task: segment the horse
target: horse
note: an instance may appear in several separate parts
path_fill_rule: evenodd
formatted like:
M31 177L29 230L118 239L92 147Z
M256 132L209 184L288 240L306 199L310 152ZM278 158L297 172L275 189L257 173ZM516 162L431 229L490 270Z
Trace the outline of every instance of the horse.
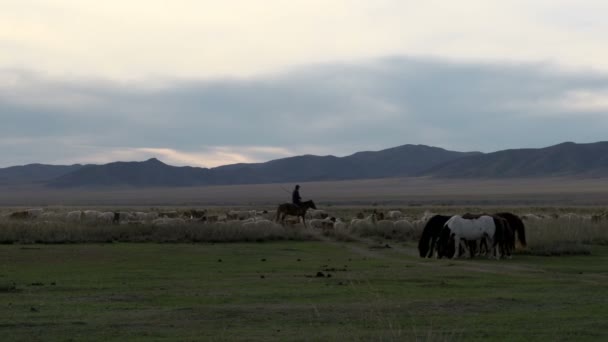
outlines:
M308 209L317 209L313 201L309 200L310 201L301 202L299 206L291 203L285 203L278 206L275 221L280 223L284 225L284 220L287 215L301 217L305 227L306 227L305 215Z
M507 220L514 234L516 233L517 239L520 243L522 247L526 247L527 245L525 233L525 227L523 222L521 218L514 214L507 212L503 212L499 213L494 214ZM512 241L510 241L511 245L511 248L515 249L515 234Z
M495 256L498 260L501 256L501 248L504 254L510 254L508 247L508 239L510 228L506 219L501 218L497 216L483 215L466 215L467 219L459 215L455 215L446 222L441 231L438 242L438 257L459 257L457 252L461 239L468 241L473 241L487 239L490 241L489 247L493 249Z
M429 258L433 256L436 242L444 225L451 217L451 216L436 215L431 217L425 226L418 244L418 248L421 258L429 257Z

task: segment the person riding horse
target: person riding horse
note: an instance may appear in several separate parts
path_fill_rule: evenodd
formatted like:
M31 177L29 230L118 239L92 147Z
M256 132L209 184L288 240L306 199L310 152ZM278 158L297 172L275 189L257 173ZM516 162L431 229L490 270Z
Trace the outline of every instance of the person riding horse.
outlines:
M299 192L300 185L296 185L292 193L292 203L285 203L278 206L275 221L284 224L285 218L287 216L296 216L301 219L305 227L306 225L306 221L305 216L308 209L317 209L316 206L312 200L302 202Z
M296 205L296 206L300 207L302 203L301 201L301 197L299 193L299 190L300 186L296 184L295 188L292 193L292 204Z

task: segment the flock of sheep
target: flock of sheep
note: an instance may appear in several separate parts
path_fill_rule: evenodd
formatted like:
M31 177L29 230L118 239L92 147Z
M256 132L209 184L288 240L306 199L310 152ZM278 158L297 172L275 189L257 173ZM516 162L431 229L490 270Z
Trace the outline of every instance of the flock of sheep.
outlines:
M279 226L275 221L276 212L264 210L231 210L221 214L211 214L206 210L193 209L176 211L117 211L77 210L65 212L37 208L12 212L2 215L6 218L18 220L35 220L41 222L65 222L92 225L119 224L139 224L164 225L168 226L190 224L241 225L245 227L266 227ZM359 213L352 220L336 218L323 210L309 210L306 215L306 221L301 223L298 217L288 217L285 222L286 226L304 225L308 227L327 230L350 227L354 229L375 226L390 229L410 229L421 222L423 225L426 216L416 221L409 221L401 211L389 211L385 214L375 210L370 214L366 215Z
M180 225L192 223L220 224L235 224L252 227L276 226L274 211L260 210L231 210L223 214L210 214L206 209L196 209L165 211L150 211L146 212L134 211L118 211L78 210L66 212L47 210L36 208L7 213L2 216L9 219L29 219L52 222L65 222L89 224L141 224L164 225ZM362 212L358 213L355 218L338 218L323 210L309 210L306 215L306 226L323 230L341 228L362 229L368 227L376 227L382 229L395 229L400 231L417 229L421 229L424 225L434 214L426 211L422 217L415 219L405 216L401 211L395 210L381 212L376 210L366 215ZM524 220L541 220L549 218L562 218L586 220L603 220L608 218L608 213L602 213L595 215L581 215L573 213L555 214L544 216L537 214L525 214L519 216ZM301 223L297 217L288 217L284 224L288 226L294 226Z

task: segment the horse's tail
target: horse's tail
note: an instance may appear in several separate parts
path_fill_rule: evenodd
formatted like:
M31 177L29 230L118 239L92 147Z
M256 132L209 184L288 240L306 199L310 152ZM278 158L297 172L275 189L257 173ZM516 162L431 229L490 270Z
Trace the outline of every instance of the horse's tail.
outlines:
M514 215L513 214L514 217L512 225L513 229L517 232L517 237L520 243L523 247L526 247L527 245L525 231L525 227L523 222L518 216Z

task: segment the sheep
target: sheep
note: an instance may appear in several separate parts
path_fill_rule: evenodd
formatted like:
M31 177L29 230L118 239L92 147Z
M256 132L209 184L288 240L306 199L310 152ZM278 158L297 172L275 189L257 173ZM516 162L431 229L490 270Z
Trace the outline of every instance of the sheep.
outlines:
M394 222L394 226L396 229L405 230L413 230L414 228L413 224L408 221L409 220L403 219Z
M115 222L115 213L113 212L103 212L98 215L97 220L100 223L107 223L111 224L111 223Z
M307 218L314 219L325 219L330 216L324 210L316 209L312 209L308 211L307 212Z
M252 211L240 211L232 210L227 213L228 220L244 220L249 218L252 217ZM255 215L255 211L253 211L254 217Z
M180 218L172 218L162 217L154 220L152 222L153 225L162 226L183 225L187 222L184 219Z
M82 215L82 218L85 222L90 223L97 223L97 220L101 212L94 210L85 210Z
M308 222L310 227L314 228L323 229L332 229L334 226L336 219L335 217L327 217L327 218L320 220L322 219L313 219L309 221Z
M83 212L81 211L71 211L66 214L66 220L70 222L79 222L81 221L83 216Z
M37 208L35 209L29 209L22 211L14 212L9 215L9 218L14 219L24 219L35 218L40 217L43 213L43 209Z
M394 211L389 211L386 216L388 217L386 218L393 220L397 220L403 217L404 216L402 212L397 210L392 210Z

